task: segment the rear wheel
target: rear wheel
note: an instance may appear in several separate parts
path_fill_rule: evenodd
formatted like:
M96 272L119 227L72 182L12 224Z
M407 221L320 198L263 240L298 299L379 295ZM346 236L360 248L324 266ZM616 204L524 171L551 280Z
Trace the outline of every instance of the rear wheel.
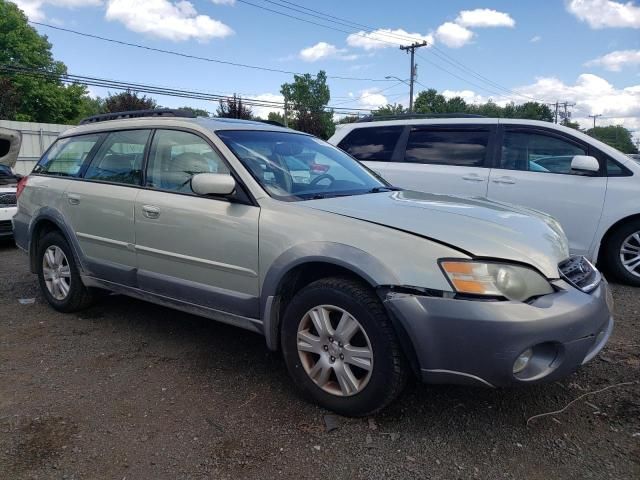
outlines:
M395 333L392 328L385 310L380 301L370 289L356 281L340 278L329 278L316 281L298 292L287 307L283 321L282 334L282 346L287 367L295 383L318 404L343 415L354 416L363 416L372 414L386 406L398 396L406 383L407 369Z
M58 232L50 232L39 241L37 259L39 284L44 295L50 305L57 310L64 312L71 312L83 309L90 305L93 297L88 289L83 285L71 250L65 238Z

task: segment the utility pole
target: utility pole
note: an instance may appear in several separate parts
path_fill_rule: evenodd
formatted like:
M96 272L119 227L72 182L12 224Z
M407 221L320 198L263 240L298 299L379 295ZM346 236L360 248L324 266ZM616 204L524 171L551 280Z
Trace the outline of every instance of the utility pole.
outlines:
M559 123L558 122L558 111L559 103L557 100L555 103L555 124Z
M595 130L596 126L596 118L602 116L602 114L597 114L593 115L589 115L590 118L593 118L593 127Z
M288 127L288 106L286 100L284 103L284 126L287 127Z
M413 99L414 83L416 76L416 67L414 58L415 50L421 47L427 46L427 41L421 42L414 42L413 44L405 46L400 46L400 50L410 52L411 56L410 75L410 89L409 110L410 114L413 110Z

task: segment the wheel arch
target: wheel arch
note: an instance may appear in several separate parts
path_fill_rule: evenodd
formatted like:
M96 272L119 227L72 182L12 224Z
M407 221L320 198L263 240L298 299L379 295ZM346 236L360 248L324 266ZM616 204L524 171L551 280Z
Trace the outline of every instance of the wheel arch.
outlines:
M32 273L37 273L37 254L39 246L39 241L48 233L52 231L57 231L63 236L71 248L80 270L82 270L82 262L80 261L79 252L77 248L77 242L71 234L65 224L64 220L60 214L48 208L47 210L39 213L30 224L29 231L29 255L30 269Z
M600 267L601 262L604 257L603 253L611 237L617 230L625 225L630 222L635 221L640 221L640 214L633 214L618 220L610 226L608 228L603 236L602 236L598 250L598 263Z

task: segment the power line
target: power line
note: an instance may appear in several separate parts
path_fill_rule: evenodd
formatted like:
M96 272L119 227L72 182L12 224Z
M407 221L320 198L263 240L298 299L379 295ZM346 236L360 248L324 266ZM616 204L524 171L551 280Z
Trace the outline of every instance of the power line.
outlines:
M69 74L62 74L12 65L0 64L0 71L11 73L56 80L66 83L74 83L118 90L129 90L151 94L210 101L224 101L233 97L192 90L178 89L124 81ZM280 102L242 97L242 101L247 105L261 107L282 109L286 106L284 102ZM341 108L327 105L327 109L340 113L353 114L357 112L368 112L372 109L358 108Z
M132 47L190 59L215 63L238 67L258 70L291 75L304 75L304 73L273 68L235 62L208 57L199 56L171 50L157 48L148 46L101 36L39 22L29 21L32 24L85 37L112 43L124 46ZM382 82L386 82L389 80L381 79L328 75L327 78L339 80Z

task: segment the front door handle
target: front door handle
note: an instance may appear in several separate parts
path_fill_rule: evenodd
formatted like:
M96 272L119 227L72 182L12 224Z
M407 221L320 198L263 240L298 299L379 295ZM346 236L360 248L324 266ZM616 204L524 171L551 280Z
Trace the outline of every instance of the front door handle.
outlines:
M470 174L468 175L464 175L462 178L463 180L477 182L481 182L485 181L485 178L477 174Z
M144 216L150 219L157 219L160 215L160 210L158 207L151 205L144 205L142 208Z
M508 176L504 176L502 177L495 178L491 181L494 183L501 184L515 184L516 180L512 177Z
M67 200L70 205L78 205L80 202L80 196L76 194L67 194Z

